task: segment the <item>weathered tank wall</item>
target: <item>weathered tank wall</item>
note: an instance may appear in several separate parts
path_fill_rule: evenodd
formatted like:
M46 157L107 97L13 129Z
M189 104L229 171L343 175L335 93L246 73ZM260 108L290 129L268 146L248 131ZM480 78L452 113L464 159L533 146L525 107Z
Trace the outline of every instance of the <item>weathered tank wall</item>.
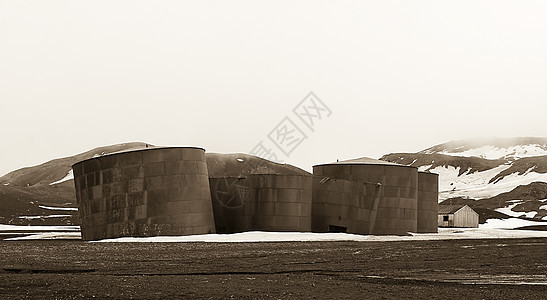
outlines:
M437 174L426 172L418 172L418 192L417 233L438 233L438 189L439 175Z
M417 168L390 164L339 164L334 164L318 165L313 167L314 176L320 176L353 181L359 181L375 183L379 183L383 186L374 228L374 234L383 235L392 234L399 235L403 235L409 232L417 232L417 207L418 173Z
M210 185L217 233L231 233L255 230L266 231L294 231L307 232L311 231L312 176L268 174L247 175L243 178L233 177L210 178Z
M382 186L377 184L339 179L331 179L321 176L313 176L312 232L344 232L358 234L373 234L374 228Z
M203 148L156 148L108 155L79 162L73 166L77 200L79 204L79 211L82 221L81 228L83 240L94 240L127 236L184 235L214 233L214 221L206 162Z

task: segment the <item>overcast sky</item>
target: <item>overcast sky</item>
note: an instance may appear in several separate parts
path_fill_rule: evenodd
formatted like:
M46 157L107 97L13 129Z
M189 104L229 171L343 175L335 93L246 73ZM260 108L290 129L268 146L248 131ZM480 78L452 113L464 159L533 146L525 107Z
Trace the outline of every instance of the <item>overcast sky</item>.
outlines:
M389 152L413 152L450 140L481 136L547 136L547 1L540 1L201 1L0 1L0 126L1 130L0 175L15 169L82 152L98 146L133 141L141 141L159 145L190 145L203 147L210 152L249 152L261 141L273 151L277 148L267 136L287 116L307 137L287 156L277 150L280 159L309 170L312 164L363 156L378 157ZM325 109L310 130L292 111L311 90L331 112Z

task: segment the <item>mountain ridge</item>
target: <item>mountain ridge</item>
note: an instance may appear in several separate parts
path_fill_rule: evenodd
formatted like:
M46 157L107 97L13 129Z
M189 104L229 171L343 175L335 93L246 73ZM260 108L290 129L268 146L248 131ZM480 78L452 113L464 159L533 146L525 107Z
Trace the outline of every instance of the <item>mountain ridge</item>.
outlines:
M475 138L451 141L433 146L418 152L420 154L445 154L461 156L478 156L473 154L478 154L485 158L497 159L506 158L508 159L516 157L518 158L538 155L547 155L547 138L541 137L528 137L500 138L490 137L488 138ZM496 151L498 150L508 149L505 151ZM471 150L476 150L475 152Z

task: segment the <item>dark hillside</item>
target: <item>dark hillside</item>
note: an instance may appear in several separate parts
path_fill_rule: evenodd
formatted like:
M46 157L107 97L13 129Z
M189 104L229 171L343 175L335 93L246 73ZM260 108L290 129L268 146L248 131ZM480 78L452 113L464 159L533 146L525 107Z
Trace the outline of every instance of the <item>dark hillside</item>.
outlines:
M280 164L254 156L246 154L228 154L206 153L206 159L208 168L209 176L212 177L237 176L241 176L253 174L272 174L311 175L310 173L297 167L287 164Z
M65 177L71 169L72 165L80 161L94 157L96 155L102 155L122 151L140 149L144 148L148 145L144 143L125 143L111 146L99 147L83 153L68 157L52 160L37 166L23 168L9 173L1 177L0 178L0 184L8 183L12 186L23 186L46 185L61 179Z
M77 211L53 210L40 208L39 206L77 208L74 187L30 186L32 187L24 187L0 185L0 224L30 225L72 225L78 223L78 215ZM52 218L21 219L20 216L46 216L49 215L72 215L72 217Z
M539 156L535 157L531 157L523 158L517 160L512 163L511 167L505 170L494 177L490 181L490 183L494 183L504 178L505 177L514 173L523 174L528 171L532 171L538 173L547 173L547 156Z
M427 154L405 153L393 153L382 156L381 160L418 167L431 165L430 170L440 166L451 166L455 168L460 168L460 175L468 171L471 173L485 171L497 167L507 162L504 160L492 160L476 157L462 157L439 154Z

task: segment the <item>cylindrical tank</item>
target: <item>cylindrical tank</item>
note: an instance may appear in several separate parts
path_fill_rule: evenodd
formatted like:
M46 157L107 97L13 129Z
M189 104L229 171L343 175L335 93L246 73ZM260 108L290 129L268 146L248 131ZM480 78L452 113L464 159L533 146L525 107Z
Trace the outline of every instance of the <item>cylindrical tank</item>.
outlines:
M94 240L127 236L184 235L214 233L214 221L204 149L191 147L172 147L140 150L107 155L82 161L72 166L74 172L76 193L81 219L82 239L87 240Z
M327 177L319 176L314 176L313 181L312 214L312 232L342 232L358 234L372 234L374 231L375 218L376 218L382 185L379 184L367 183L359 181L351 181L340 179L331 179Z
M264 231L292 231L309 232L311 228L312 177L300 175L266 174L254 174L241 177L228 177L210 178L210 183L217 233L231 233L255 230Z
M355 181L359 181L373 183L378 183L382 185L379 204L374 226L373 234L386 235L390 234L399 235L417 231L417 207L418 171L416 167L405 166L378 160L364 158L355 160L313 166L314 176L318 176Z
M438 189L439 175L434 173L426 172L418 172L418 212L417 233L438 233Z

